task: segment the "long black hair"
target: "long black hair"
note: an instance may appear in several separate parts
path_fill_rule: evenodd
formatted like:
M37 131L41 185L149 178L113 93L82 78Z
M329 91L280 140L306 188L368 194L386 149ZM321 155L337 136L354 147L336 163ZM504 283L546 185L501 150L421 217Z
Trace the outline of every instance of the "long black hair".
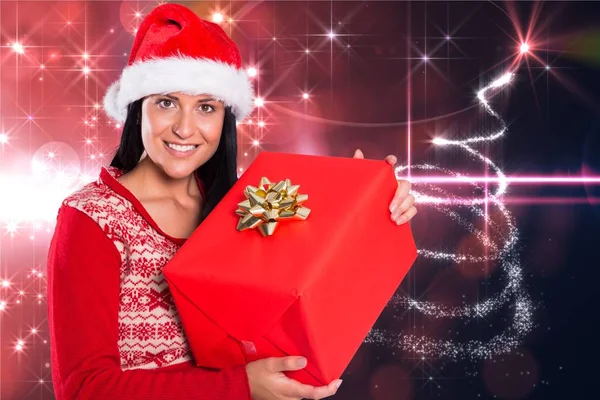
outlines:
M226 107L225 112L222 133L219 145L214 155L204 164L195 171L203 185L205 195L202 213L202 220L209 214L237 180L237 136L236 119L230 107ZM143 99L139 99L128 106L127 118L124 124L120 142L110 166L115 167L126 173L132 170L140 160L144 150L141 134L141 124L138 123L141 113Z

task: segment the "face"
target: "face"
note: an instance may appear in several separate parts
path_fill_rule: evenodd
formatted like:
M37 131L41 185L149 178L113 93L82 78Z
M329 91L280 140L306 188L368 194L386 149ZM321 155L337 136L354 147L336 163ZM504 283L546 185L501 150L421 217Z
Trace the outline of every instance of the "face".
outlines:
M187 177L214 155L220 142L225 112L225 105L209 95L198 95L194 96L176 92L165 95L153 95L144 99L142 105L141 129L143 144L149 158L171 178L178 179Z

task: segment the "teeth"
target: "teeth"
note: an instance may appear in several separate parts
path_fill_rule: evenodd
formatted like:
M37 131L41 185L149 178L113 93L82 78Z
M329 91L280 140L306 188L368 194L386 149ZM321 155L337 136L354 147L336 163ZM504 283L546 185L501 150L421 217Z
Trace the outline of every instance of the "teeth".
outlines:
M194 145L182 146L170 143L167 143L167 146L177 151L184 152L190 151L195 149L198 146Z

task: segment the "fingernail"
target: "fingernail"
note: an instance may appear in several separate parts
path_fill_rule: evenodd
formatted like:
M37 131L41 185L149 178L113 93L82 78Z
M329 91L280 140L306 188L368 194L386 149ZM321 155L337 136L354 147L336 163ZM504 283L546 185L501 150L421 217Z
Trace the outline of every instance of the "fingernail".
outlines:
M390 206L390 212L392 213L398 208L398 204L397 202L393 202Z
M344 380L339 379L341 380L338 380L336 384L336 388L339 388L341 385L343 381Z
M303 368L307 365L307 361L306 358L302 358L298 359L297 363L298 367Z
M401 217L399 218L398 218L396 222L397 222L397 225L401 225L402 224L405 222L405 217Z

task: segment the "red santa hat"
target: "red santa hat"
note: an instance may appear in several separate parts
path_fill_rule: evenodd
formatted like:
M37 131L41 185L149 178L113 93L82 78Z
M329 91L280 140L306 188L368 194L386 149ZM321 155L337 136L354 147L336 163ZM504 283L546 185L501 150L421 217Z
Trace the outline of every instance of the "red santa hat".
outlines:
M237 120L241 122L252 110L254 91L246 70L242 68L240 52L237 46L219 25L199 18L193 11L181 5L175 4L164 4L157 7L146 16L140 25L134 41L128 64L117 81L109 87L103 101L105 111L111 117L120 122L125 122L128 104L149 95L180 92L192 95L209 94L230 106Z

